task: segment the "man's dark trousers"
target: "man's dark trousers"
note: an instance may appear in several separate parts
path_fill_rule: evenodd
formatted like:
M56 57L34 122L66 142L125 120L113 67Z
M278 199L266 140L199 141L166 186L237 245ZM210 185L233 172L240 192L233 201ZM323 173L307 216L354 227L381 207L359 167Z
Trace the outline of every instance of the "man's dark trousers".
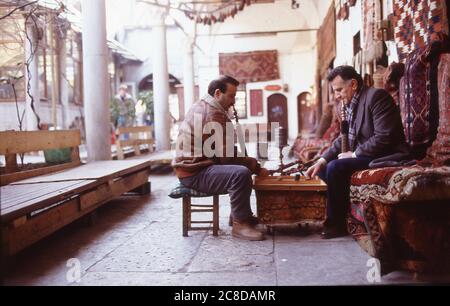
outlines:
M350 206L350 179L352 174L357 171L367 169L369 164L372 159L364 157L359 157L353 158L336 159L329 162L326 167L319 172L319 176L327 185L327 223L341 226L345 226L345 218Z
M244 166L240 165L211 165L193 176L180 179L180 182L187 187L203 192L211 194L221 194L228 193L230 197L231 213L233 219L240 221L248 219L252 214L250 203L250 198L252 191L252 174L250 170Z

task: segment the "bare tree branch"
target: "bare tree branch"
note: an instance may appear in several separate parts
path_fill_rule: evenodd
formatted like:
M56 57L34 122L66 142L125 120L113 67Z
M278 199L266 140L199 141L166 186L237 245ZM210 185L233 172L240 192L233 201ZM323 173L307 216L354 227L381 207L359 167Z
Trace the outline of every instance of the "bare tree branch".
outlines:
M32 2L31 2L15 8L5 15L1 17L0 16L0 20L4 19L8 17L14 13L14 12L23 8L30 5L37 3L38 2L37 0Z

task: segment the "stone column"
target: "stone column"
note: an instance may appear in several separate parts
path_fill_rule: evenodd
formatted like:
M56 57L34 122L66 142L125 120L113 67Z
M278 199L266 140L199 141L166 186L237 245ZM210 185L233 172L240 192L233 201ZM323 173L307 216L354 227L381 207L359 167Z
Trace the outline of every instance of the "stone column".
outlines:
M152 26L153 44L153 55L152 59L153 67L153 83L154 105L154 120L155 130L156 150L170 150L170 126L169 103L168 99L169 95L169 79L167 55L166 32L165 20L167 15L167 9L154 8L154 22Z
M109 91L109 79L107 67L108 61L108 52L106 36L106 25L105 0L82 0L82 26L83 32L82 36L83 50L83 74L84 96L84 104L86 135L86 139L89 161L100 160L107 160L111 159L111 142L110 119L109 102L110 98Z
M25 71L25 89L27 89L28 84L30 85L29 92L26 92L26 111L25 109L26 117L26 130L31 131L38 130L38 121L36 116L32 109L31 105L33 104L35 109L36 113L39 113L40 96L39 89L38 57L38 52L37 48L38 44L37 39L37 30L33 22L28 22L26 26L27 35L29 39L25 39L25 59L28 67Z
M191 37L187 37L186 48L184 59L184 79L183 83L184 87L184 108L185 114L187 113L194 102L195 96L195 85L194 62L194 47L195 39Z

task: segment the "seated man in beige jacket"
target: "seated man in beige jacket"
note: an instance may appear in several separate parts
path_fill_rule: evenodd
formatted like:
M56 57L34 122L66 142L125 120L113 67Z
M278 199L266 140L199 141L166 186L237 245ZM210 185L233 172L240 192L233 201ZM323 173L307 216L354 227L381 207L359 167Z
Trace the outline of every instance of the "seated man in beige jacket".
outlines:
M222 76L209 84L208 95L193 105L188 112L181 126L177 140L176 156L172 164L181 183L186 186L205 193L229 193L231 205L231 213L233 221L232 236L247 240L263 240L265 235L256 229L257 219L253 216L250 204L250 198L252 190L252 174L268 175L268 171L260 166L256 159L244 156L238 157L234 149L234 137L233 126L228 114L227 110L234 105L237 88L239 82L230 76Z

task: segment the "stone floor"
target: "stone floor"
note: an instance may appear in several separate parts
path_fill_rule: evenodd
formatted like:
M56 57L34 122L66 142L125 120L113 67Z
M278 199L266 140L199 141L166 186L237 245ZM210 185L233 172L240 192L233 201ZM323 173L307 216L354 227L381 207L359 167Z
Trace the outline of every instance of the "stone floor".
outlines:
M125 196L109 203L98 210L95 225L89 225L83 219L69 226L22 252L15 259L5 280L6 285L177 285L185 286L210 285L364 285L372 284L367 280L369 256L349 237L322 241L313 225L310 234L305 235L295 227L278 228L267 240L259 242L247 242L232 237L227 222L230 209L227 195L221 197L219 237L214 237L209 231L190 232L189 237L181 237L181 201L168 198L167 193L176 182L176 178L170 169L151 174L152 194L144 197ZM401 272L394 272L381 278L380 284L399 284L449 282L450 278ZM255 206L255 198L253 193L251 205Z

